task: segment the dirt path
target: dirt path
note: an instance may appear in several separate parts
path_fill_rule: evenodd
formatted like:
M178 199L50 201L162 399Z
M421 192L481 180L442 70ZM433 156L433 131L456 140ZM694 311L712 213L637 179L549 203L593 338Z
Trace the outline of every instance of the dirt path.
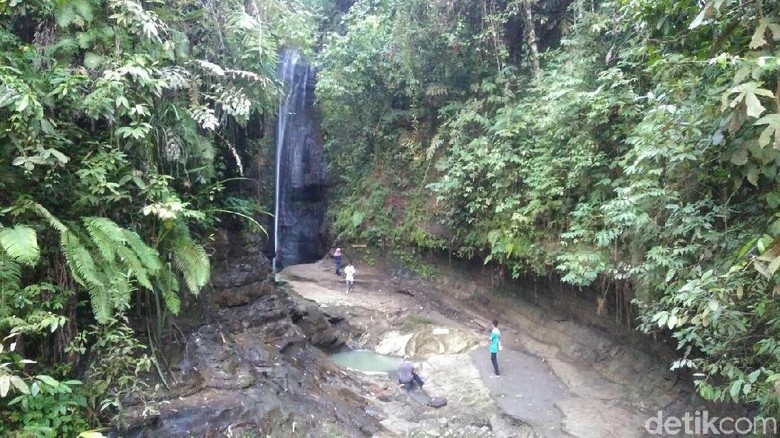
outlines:
M532 427L536 435L544 437L636 437L644 435L643 425L650 412L635 394L640 390L610 382L588 367L559 359L559 347L538 341L533 333L520 334L517 327L522 316L518 313L514 321L512 315L520 309L503 308L502 330L505 347L498 355L502 376L494 378L485 341L489 316L424 282L406 282L391 277L372 267L358 267L355 290L347 295L343 279L334 274L330 263L324 261L313 264L288 267L279 275L298 295L318 303L323 309L361 317L354 322L373 337L367 344L407 342L386 351L415 348L423 355L422 374L427 377L426 389L429 393L446 397L451 401L450 419L472 414L494 419L489 436L529 436L527 426L513 428L512 421L498 421L502 415ZM422 321L435 327L461 331L473 341L469 352L449 351L440 345L419 350L421 344L428 341L418 340L417 347L409 345L409 337L402 334L416 329L409 321ZM383 404L389 428L400 436L440 436L419 425L426 417L411 417L405 413L404 400L396 400ZM447 418L439 417L438 424L447 430ZM474 419L468 425L478 424L484 420ZM445 354L436 354L437 348Z

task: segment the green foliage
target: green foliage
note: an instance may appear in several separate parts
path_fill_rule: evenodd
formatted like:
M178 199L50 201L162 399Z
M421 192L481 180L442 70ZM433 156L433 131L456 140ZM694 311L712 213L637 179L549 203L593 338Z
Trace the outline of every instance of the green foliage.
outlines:
M154 359L146 353L147 347L138 341L132 329L128 327L126 317L120 316L105 324L91 327L86 336L94 336L98 341L90 348L91 355L89 368L86 373L87 404L104 418L109 418L114 425L119 419L119 412L123 405L123 401L132 396L139 397L143 402L149 389L139 378L151 369ZM84 345L77 342L73 347L83 349Z
M171 240L170 252L174 255L174 264L182 274L186 284L190 291L197 294L201 288L208 283L210 269L208 256L203 247L191 238L187 229L182 226Z
M60 248L75 281L89 291L94 315L98 322L106 322L112 319L114 314L128 309L131 292L135 289L133 281L152 292L157 290L153 283L158 285L170 310L177 314L179 309L178 284L172 280L175 274L171 271L172 267L162 263L157 250L145 244L137 233L122 228L108 218L84 217L81 224L67 226L55 218L40 205L32 205L27 207L38 212L54 226L60 235ZM171 245L166 249L173 255L175 267L181 272L190 291L196 293L208 282L209 266L208 258L202 246L192 240L186 227L179 226L178 231L170 234L168 239L162 239L163 244ZM30 241L34 243L35 234L33 232Z
M34 265L37 261L39 256L39 250L35 230L25 225L18 225L12 228L4 228L0 229L0 245L8 256L13 260L17 262L30 265Z
M428 264L423 260L422 256L415 247L412 247L406 251L401 249L394 251L393 255L403 262L403 266L422 278L431 279L435 277L438 273L435 267Z
M5 432L13 432L19 436L52 437L65 436L73 436L88 428L88 422L79 414L86 406L86 399L80 387L81 382L75 380L59 381L45 375L38 375L30 385L29 394L21 394L10 401L7 407L12 408L18 405L18 410L11 414L9 420L10 424L4 425ZM15 425L19 428L14 430Z
M531 16L543 54L535 58L521 2L424 2L412 1L356 1L340 27L325 38L318 95L322 103L330 164L338 177L334 226L340 237L365 240L375 244L415 248L447 248L464 257L480 256L507 266L514 275L530 270L540 274L558 273L564 281L578 285L616 285L632 292L641 331L661 331L679 341L680 358L671 367L693 367L700 394L709 399L756 403L768 414L778 415L778 348L778 231L780 143L780 73L780 22L777 2L616 0L592 2L535 2ZM429 232L433 224L446 231Z
M13 342L7 351L0 342L0 408L0 435L14 437L47 437L74 436L88 427L88 423L83 414L87 402L79 380L60 381L44 374L31 376L24 373L25 367L34 362L23 358L15 352L16 342Z
M23 336L25 353L37 360L35 373L57 375L50 370L61 369L64 383L40 384L40 394L3 407L3 435L75 436L86 426L75 412L97 407L107 393L114 408L123 392L130 391L139 373L126 359L148 365L129 331L117 327L116 319L136 303L142 303L135 313L157 319L158 335L170 313L177 313L188 296L198 293L208 282L210 268L205 243L210 231L226 214L238 215L258 227L258 216L264 214L255 199L238 198L224 183L243 175L249 150L239 141L247 125L265 119L276 110L280 89L276 76L278 50L286 45L309 47L314 40L314 7L307 2L270 0L251 2L238 1L38 0L0 2L0 150L5 164L0 171L0 336ZM88 382L90 401L85 405L68 378L70 366L94 344L116 369L92 371ZM28 363L9 374L30 383L35 379ZM47 412L62 414L64 408L74 415L57 426ZM36 430L23 431L23 420ZM98 324L86 334L78 329Z

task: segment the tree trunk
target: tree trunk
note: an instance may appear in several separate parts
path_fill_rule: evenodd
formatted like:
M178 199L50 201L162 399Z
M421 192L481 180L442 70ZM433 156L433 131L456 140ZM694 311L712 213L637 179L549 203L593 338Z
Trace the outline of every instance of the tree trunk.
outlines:
M533 69L533 73L536 78L540 73L540 69L539 54L536 34L532 11L532 3L536 0L523 0L523 6L526 28L526 35L530 49L530 53Z

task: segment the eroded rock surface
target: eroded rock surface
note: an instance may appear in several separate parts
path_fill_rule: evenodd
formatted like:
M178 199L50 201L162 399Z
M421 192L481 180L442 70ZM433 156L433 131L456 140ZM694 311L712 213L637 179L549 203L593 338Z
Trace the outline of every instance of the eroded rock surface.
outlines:
M396 436L563 437L638 437L646 435L643 422L656 412L680 401L681 388L676 387L664 362L626 344L604 332L513 297L502 297L486 289L485 282L459 275L458 281L444 281L443 285L398 276L392 277L368 266L358 266L357 293L342 293L340 279L331 273L330 264L326 261L289 267L282 272L297 296L317 302L336 324L337 331L352 331L347 343L353 347L373 349L381 354L413 356L424 380L426 394L422 398L398 389L393 377L353 373L363 384L363 395L375 403L373 409L381 412L382 424ZM504 351L498 354L503 376L493 378L486 338L493 318L499 318ZM449 403L440 410L421 405L429 395L446 397ZM690 409L689 399L683 405Z
M129 407L121 436L161 436L446 437L641 437L644 418L673 403L686 410L691 400L682 400L663 363L602 333L564 318L556 318L541 308L480 291L480 281L450 281L445 287L400 276L394 277L368 266L359 266L354 293L346 293L342 277L334 275L330 261L287 267L281 274L284 286L274 285L267 279L271 269L255 243L242 237L220 235L215 267L214 287L184 314L192 317L178 322L184 336L166 347L171 387ZM425 382L424 392L409 392L399 387L393 375L358 372L336 368L325 353L344 347L374 349L383 354L412 356ZM500 318L504 351L498 355L503 377L493 377L486 345L491 318ZM448 398L447 405L437 409L424 405L431 395Z
M480 346L480 337L449 318L430 304L420 291L412 292L365 267L359 268L359 288L356 292L348 294L341 291L339 278L329 273L327 261L310 265L300 265L287 268L281 273L293 291L292 296L299 301L315 301L337 322L336 330L351 331L349 338L352 347L373 349L378 353L393 356L410 355L426 383L423 391L410 392L398 386L395 374L350 372L359 384L359 392L371 403L370 412L377 412L382 424L394 437L431 437L528 438L538 436L530 425L503 412L494 399L471 358L471 352ZM431 396L445 397L448 401L446 406L435 408L425 405Z
M267 277L270 273L268 263L253 240L240 235L223 234L218 238L211 289L203 295L202 313L195 312L180 321L181 326L192 328L166 347L165 356L169 366L168 382L170 389L150 393L144 401L136 400L123 411L123 425L118 425L115 435L125 437L213 437L236 436L308 437L343 436L381 436L387 432L370 410L368 401L350 389L357 386L353 377L335 367L315 345L324 349L339 347L339 341L327 319L314 304L295 303L282 289L274 288Z

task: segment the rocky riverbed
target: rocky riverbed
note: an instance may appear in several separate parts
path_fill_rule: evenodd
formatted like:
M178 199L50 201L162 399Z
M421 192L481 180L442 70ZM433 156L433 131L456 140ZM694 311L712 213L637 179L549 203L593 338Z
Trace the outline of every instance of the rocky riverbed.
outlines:
M383 269L359 265L355 292L346 293L342 277L335 276L330 260L285 268L274 280L257 241L228 233L217 236L212 288L178 318L176 334L164 351L168 387L129 400L114 435L142 437L394 437L560 437L621 437L644 436L644 421L658 409L681 404L688 390L671 376L661 360L612 340L609 335L569 320L553 317L537 306L486 292L478 280L450 282L395 277ZM446 398L449 404L439 409L426 406L395 383L391 375L361 372L337 367L327 355L346 347L371 349L383 354L412 356L420 366L427 394ZM502 377L492 378L485 336L494 317L500 318L505 348L499 355Z
M396 279L366 265L359 271L355 292L346 294L340 279L333 274L327 261L287 268L280 274L294 295L315 302L329 319L340 322L334 327L351 348L369 348L379 353L400 356L408 354L418 361L429 395L446 397L450 404L438 410L419 406L394 385L391 377L351 373L371 389L362 392L383 416L382 425L397 436L451 436L514 437L531 436L628 437L644 435L644 423L654 408L668 405L677 399L678 393L665 368L650 357L644 357L584 327L550 318L533 321L537 310L494 297L495 312L477 307L464 295L469 289L478 293L479 285L462 284L459 292L427 282ZM498 354L503 376L493 378L486 343L491 318L499 316L507 349ZM613 372L617 367L630 368L633 375ZM639 388L652 380L655 386L651 392ZM634 359L622 362L627 354L637 355Z

